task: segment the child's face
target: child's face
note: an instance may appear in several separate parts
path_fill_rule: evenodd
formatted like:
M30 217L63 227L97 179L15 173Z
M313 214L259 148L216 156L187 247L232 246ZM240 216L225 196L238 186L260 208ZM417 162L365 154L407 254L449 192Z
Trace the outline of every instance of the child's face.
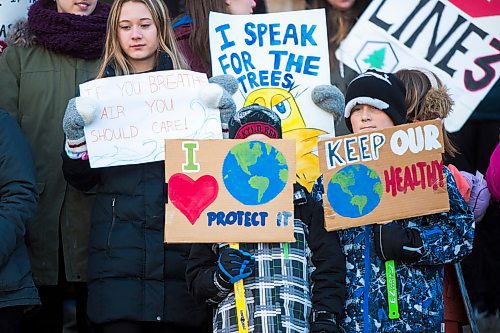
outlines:
M260 133L255 133L257 134L252 134L247 137L246 139L260 140L264 140L269 139L269 137L265 135Z
M78 15L82 16L86 16L91 15L95 8L97 4L97 0L83 0L79 1L69 0L56 0L57 11L60 13L66 13Z
M120 14L118 29L118 37L120 45L134 69L135 72L143 72L153 69L156 61L156 55L159 44L157 28L154 22L151 14L146 5L142 3L129 1L123 4Z
M361 132L370 131L377 129L383 129L394 126L392 119L383 111L372 106L364 104L359 104L352 109L350 118L353 130L353 133L357 133Z
M225 0L225 2L228 8L228 12L231 14L236 15L245 15L252 14L256 4L255 0Z
M336 9L340 11L345 11L349 9L354 5L355 1L356 0L327 0L328 3Z

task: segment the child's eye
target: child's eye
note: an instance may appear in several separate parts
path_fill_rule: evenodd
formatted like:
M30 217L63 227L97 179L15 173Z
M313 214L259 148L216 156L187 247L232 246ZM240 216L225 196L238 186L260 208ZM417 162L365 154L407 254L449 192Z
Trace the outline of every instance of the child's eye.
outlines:
M152 25L150 24L142 24L141 27L142 28L146 29L150 27Z
M120 25L120 29L127 30L131 29L130 28L130 26L126 25Z

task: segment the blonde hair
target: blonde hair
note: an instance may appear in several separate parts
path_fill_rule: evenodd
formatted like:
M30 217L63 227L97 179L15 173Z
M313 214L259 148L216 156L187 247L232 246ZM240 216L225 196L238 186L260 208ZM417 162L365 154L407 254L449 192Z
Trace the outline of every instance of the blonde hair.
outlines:
M172 60L174 69L179 69L188 68L186 61L178 49L168 13L168 9L162 0L114 0L107 22L107 28L103 59L98 72L97 78L102 78L105 74L106 68L109 64L113 66L117 75L127 75L132 73L132 66L123 51L119 43L118 34L120 15L123 4L130 2L143 3L151 13L153 21L158 31L159 47L158 52L162 51L168 54Z
M407 108L407 120L411 122L430 120L438 118L443 119L447 117L452 110L454 103L449 94L446 86L444 86L437 76L433 73L424 69L401 69L394 74L404 83L406 89L405 104ZM446 132L443 127L443 139L446 153L451 156L455 156L458 151L450 140Z

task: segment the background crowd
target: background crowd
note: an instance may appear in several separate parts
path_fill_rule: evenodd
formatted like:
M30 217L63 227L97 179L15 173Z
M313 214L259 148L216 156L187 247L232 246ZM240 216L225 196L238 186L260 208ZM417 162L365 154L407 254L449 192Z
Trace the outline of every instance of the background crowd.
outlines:
M266 13L275 11L326 8L330 56L331 82L347 95L347 103L360 88L348 85L358 74L333 55L370 0L258 0L254 1L240 0L118 0L112 1L88 0L76 6L71 0L37 0L29 9L27 19L13 25L6 40L0 42L0 151L0 222L7 219L13 223L0 223L0 310L0 332L205 332L212 324L212 310L205 301L218 299L218 320L224 321L224 304L232 283L211 278L216 268L208 265L229 255L223 247L214 250L209 245L195 248L195 260L188 267L185 260L194 253L189 245L163 245L165 179L163 162L100 170L90 169L86 153L85 139L74 125L84 126L88 120L79 110L91 107L79 96L78 85L91 79L151 71L188 68L211 75L208 29L208 12L215 11L236 14ZM475 231L467 228L467 208L459 195L460 179L455 191L451 174L447 173L450 197L457 201L453 227L439 232L458 236L449 241L473 242L472 252L446 254L440 259L429 253L410 259L399 252L392 258L422 265L461 263L447 266L444 287L444 315L461 326L469 321L466 315L469 296L481 332L500 332L500 250L498 246L500 213L499 188L486 203L469 203L476 220ZM498 81L459 132L450 133L445 163L467 174L464 179L473 193L476 172L493 177L490 161L498 163L500 131L499 86ZM445 118L452 105L441 113L429 115L417 107L430 90L439 90L442 85L438 79L422 73L426 86L417 86L422 96L410 96L415 73L398 72L396 76L407 89L400 92L402 120L391 114L392 125L435 118ZM421 230L415 221L405 221L392 227L419 230L421 236L409 235L406 229L395 231L395 238L404 234L415 247L449 246L433 238L435 230ZM138 38L124 26L123 20L129 23L140 22L148 47L161 52L154 59L127 49L127 40ZM326 237L334 237L327 242L347 242L362 238L367 229L316 236L316 240L307 238L296 228L296 233L311 249L320 248ZM260 251L282 251L284 249L249 247L236 254L241 260L258 261ZM353 132L352 115L347 115L335 124L337 136ZM358 305L348 286L349 312L355 319ZM335 286L340 289L342 270L332 263ZM359 253L343 250L349 262L356 268ZM423 274L427 280L439 280L440 273L429 268ZM469 295L464 295L457 286L461 270ZM334 301L326 306L328 313L339 313L338 304ZM146 256L137 248L146 248L163 256ZM308 207L295 207L301 217L315 208ZM348 281L355 285L357 269L347 273ZM314 219L300 218L308 228L314 228ZM378 253L371 253L375 265L381 264ZM409 265L408 276L420 276ZM11 202L3 198L15 194L16 199ZM112 233L105 228L112 219ZM337 297L336 292L327 295L328 300ZM321 196L313 192L310 201ZM440 287L425 284L427 290ZM308 296L314 304L323 302ZM167 301L167 297L175 297L177 302ZM185 268L190 272L186 284ZM231 125L229 117L222 122Z

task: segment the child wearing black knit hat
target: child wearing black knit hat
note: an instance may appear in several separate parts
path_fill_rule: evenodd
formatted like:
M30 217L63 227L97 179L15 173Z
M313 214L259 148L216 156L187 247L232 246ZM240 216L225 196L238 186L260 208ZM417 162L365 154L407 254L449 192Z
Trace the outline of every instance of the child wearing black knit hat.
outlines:
M388 117L392 123L385 127L404 124L406 123L406 111L405 100L406 90L401 80L397 78L394 74L381 72L373 69L371 69L352 80L347 89L345 103L346 101L345 112L346 124L351 132L357 132L353 127L351 119L352 114L365 106L380 113L384 113ZM361 128L364 130L374 129L371 125L376 126L376 124L366 124Z

